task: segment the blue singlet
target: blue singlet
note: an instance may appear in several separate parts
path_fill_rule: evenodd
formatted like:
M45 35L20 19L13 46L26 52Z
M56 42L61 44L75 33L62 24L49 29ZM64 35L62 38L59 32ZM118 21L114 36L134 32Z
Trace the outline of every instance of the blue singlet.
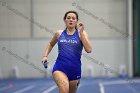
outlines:
M58 39L58 56L54 65L52 73L55 71L61 71L66 74L69 80L77 80L81 78L81 55L83 47L83 45L79 37L78 30L75 31L73 35L69 35L65 32L67 31L65 29L61 34L59 38Z

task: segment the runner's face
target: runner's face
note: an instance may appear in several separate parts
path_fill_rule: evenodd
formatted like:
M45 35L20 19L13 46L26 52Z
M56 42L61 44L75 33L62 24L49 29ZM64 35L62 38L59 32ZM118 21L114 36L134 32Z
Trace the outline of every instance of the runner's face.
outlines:
M64 19L66 26L66 27L71 28L75 28L77 24L77 22L78 22L75 14L73 13L68 13L65 20Z

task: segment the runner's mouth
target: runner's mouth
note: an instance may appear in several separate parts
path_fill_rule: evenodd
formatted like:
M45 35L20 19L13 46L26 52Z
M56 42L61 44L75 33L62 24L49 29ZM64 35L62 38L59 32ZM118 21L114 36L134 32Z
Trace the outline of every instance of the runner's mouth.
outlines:
M69 25L72 25L72 23L69 23Z

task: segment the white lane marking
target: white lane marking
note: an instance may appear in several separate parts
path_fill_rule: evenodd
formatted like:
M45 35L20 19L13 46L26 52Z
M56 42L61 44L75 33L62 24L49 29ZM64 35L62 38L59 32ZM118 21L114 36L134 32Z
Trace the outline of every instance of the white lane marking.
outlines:
M58 87L55 85L46 90L41 93L49 93L50 92L56 88Z
M33 88L35 86L31 85L33 86L29 86L19 90L13 93L21 93L29 90Z
M103 84L101 82L99 83L100 93L105 93Z
M6 86L8 87L4 87L0 88L0 92L1 91L8 89L10 87Z

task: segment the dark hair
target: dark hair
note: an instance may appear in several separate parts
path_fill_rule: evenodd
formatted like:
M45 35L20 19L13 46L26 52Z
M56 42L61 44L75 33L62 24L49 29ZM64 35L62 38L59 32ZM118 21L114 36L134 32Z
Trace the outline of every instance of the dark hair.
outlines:
M68 14L70 13L74 13L76 16L77 21L78 19L78 13L75 11L69 11L65 13L63 20L65 20Z
M77 21L79 18L78 17L78 13L75 11L70 11L66 12L63 18L64 21L69 13L74 13L76 16ZM75 28L77 31L77 26ZM67 29L67 28L66 27L66 29Z

